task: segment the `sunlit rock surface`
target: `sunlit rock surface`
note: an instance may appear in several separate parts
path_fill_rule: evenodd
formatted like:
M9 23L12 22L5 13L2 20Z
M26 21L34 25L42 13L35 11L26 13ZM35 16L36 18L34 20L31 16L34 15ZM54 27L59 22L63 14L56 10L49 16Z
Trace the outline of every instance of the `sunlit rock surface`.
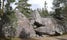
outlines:
M42 33L46 34L45 33L50 35L59 34L63 34L64 33L64 29L63 26L59 25L55 19L53 18L42 18L42 24L46 26L42 26L38 28L36 28L37 33L38 32Z
M36 31L42 33L40 32L45 33L50 35L54 34L52 35L56 34L59 34L60 35L64 33L65 31L63 25L60 25L57 21L57 20L52 17L50 17L42 18L38 12L36 11L35 10L32 14L32 17L31 24L34 24L34 26L36 30Z
M34 20L33 24L35 21L38 22L39 24L43 24L42 23L41 17L38 11L34 11L31 15L32 17L33 22Z
M18 20L17 22L18 26L16 29L17 29L16 37L17 35L17 37L26 38L32 37L36 36L35 32L32 26L32 24L31 26L29 20L24 16L26 15L24 15L20 12L17 10L16 11L16 16Z

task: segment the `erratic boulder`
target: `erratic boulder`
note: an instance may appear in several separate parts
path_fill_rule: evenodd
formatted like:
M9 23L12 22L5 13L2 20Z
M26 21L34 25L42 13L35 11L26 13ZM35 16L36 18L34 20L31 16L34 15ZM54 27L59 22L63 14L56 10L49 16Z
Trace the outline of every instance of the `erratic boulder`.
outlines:
M18 26L16 28L17 32L16 30L16 37L26 38L35 37L36 35L34 30L32 26L32 24L31 26L29 20L24 16L26 15L24 15L20 12L17 10L16 11L16 16L18 20L17 21Z
M64 33L65 31L65 27L63 25L59 24L55 18L51 17L42 18L38 12L36 11L35 10L32 14L32 20L34 20L30 22L36 26L35 31L39 33L39 31L41 35L41 32L44 33L51 35L57 34L61 34L60 35Z
M46 25L45 26L41 26L41 27L35 29L36 31L42 33L52 35L60 34L59 35L64 33L64 27L62 25L58 24L56 20L53 18L42 18L42 25Z

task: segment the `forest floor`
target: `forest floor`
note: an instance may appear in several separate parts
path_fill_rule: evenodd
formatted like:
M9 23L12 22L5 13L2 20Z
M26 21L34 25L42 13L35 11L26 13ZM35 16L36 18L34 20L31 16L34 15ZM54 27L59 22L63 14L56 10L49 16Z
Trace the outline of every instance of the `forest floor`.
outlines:
M15 38L10 39L13 40L67 40L67 34L60 36L48 36L44 35L43 37L38 37L27 39ZM0 39L0 40L4 40L5 39ZM7 39L6 38L6 40L7 40Z
M67 33L66 35L58 36L48 36L38 37L39 38L35 37L37 38L26 39L15 38L11 40L67 40Z

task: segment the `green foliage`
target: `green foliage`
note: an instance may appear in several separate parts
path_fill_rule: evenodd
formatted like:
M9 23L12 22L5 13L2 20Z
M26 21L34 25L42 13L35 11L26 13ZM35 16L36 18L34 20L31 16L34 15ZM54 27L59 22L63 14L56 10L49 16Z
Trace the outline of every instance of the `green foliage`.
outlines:
M58 23L59 23L64 26L66 26L67 24L67 0L54 0L53 3L55 12L52 14L54 18L56 18ZM60 7L60 4L64 6Z
M17 7L21 13L22 12L26 17L30 17L30 8L28 8L32 5L27 3L28 0L18 0L20 1L16 4L19 5Z
M61 1L62 0L54 0L53 3L53 7L54 5L53 9L54 7L55 13L53 14L54 16L53 17L57 19L60 19L61 21L61 12L62 8L60 7Z
M44 10L44 7L41 11L41 9L36 10L40 13L41 17L48 17L49 15L47 10Z
M66 27L67 23L67 6L65 6L62 11L62 14L61 14L63 17L63 21L62 21Z
M4 5L3 7L3 9L1 9L2 11L1 13L3 13L3 15L1 16L0 25L1 27L0 28L1 31L0 32L2 32L2 33L0 33L0 34L3 34L5 36L4 34L6 34L6 32L8 32L7 34L11 34L7 36L14 36L13 34L15 34L15 30L17 29L15 28L17 25L16 25L16 21L17 21L14 10L12 10L12 7L9 5L14 2L15 0L7 0L7 4ZM4 0L2 1L5 2ZM5 33L3 34L3 33ZM3 4L4 4L4 3ZM4 7L5 7L5 8ZM5 9L5 10L4 10ZM6 27L6 28L5 27ZM1 36L1 35L0 36Z
M47 8L46 4L47 6L47 4L45 0L44 7L45 8L39 9L36 10L40 13L41 17L48 17L49 15Z
M15 2L15 0L8 0L11 2Z
M15 2L15 0L7 0L7 4L5 5L5 9L7 10L4 10L6 15L10 21L11 25L15 20L16 22L16 18L14 10L11 9L13 8L9 5L13 2Z

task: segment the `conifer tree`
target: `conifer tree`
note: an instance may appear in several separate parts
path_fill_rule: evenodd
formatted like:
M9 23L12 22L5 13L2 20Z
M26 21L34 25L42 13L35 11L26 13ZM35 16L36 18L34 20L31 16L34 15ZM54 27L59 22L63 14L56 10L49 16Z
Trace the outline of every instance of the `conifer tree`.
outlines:
M15 18L15 15L14 15L15 14L14 11L12 10L12 7L10 6L11 3L15 2L15 0L0 0L0 3L1 5L0 5L0 18L2 19L0 20L0 37L4 37L6 32L8 32L10 34L10 32L9 31L10 29L9 29L9 26L12 26L13 25L14 19ZM4 4L5 1L7 1L7 3L6 4ZM4 29L6 27L7 29ZM8 28L9 30L7 30ZM12 28L11 30L13 30ZM12 36L12 35L11 36Z
M30 15L31 10L30 9L31 4L28 4L28 0L17 0L20 1L16 4L19 5L17 7L19 10L21 12L27 17L31 16Z

